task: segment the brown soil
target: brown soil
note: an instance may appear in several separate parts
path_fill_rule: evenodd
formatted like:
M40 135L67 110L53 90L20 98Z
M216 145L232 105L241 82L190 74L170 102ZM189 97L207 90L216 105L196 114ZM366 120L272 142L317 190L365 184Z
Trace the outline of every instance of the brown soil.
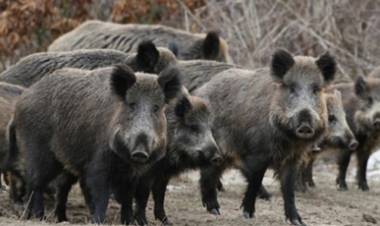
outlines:
M256 207L256 218L248 220L243 219L239 207L245 187L242 183L225 183L226 191L219 194L222 215L217 217L206 213L201 204L197 182L191 177L187 176L173 182L171 188L167 193L166 202L167 213L174 225L186 226L195 225L204 226L251 225L269 226L286 225L283 213L283 203L277 182L266 183L267 188L273 195L271 201L258 200ZM337 192L334 183L334 177L332 173L316 173L315 177L317 187L303 194L297 194L297 205L304 222L311 226L316 225L321 226L325 225L336 226L367 226L380 225L380 182L370 181L371 192L359 192L353 182L349 183L350 190L346 192ZM7 192L0 192L0 225L55 225L51 204L47 208L47 222L31 221L24 221L20 220L21 211L17 211L8 201ZM69 197L68 215L71 223L64 222L63 225L83 225L89 222L88 212L78 187L76 187ZM112 201L109 206L108 213L108 224L117 224L119 206ZM152 204L150 200L147 212L151 225L160 225L152 216Z

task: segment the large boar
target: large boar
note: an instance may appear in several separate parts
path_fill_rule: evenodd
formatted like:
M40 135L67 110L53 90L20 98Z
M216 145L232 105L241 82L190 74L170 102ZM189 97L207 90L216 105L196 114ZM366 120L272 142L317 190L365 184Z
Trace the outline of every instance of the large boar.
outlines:
M325 95L326 102L328 115L328 127L326 132L323 138L313 147L316 149L306 152L299 173L300 178L298 182L299 190L304 191L306 190L307 186L314 187L315 185L313 178L313 164L315 160L322 151L326 151L326 149L342 149L347 152L353 151L357 148L359 144L355 138L353 133L347 122L343 104L341 94L338 90L334 89L329 89Z
M49 46L48 51L69 51L79 49L114 49L122 51L126 53L133 52L137 48L137 44L140 40L148 38L155 44L162 47L169 47L176 54L178 58L183 60L198 59L206 59L220 61L230 61L230 57L228 53L228 47L226 43L217 33L213 32L206 34L195 34L161 25L121 24L91 20L84 23L73 30L60 37Z
M92 198L89 206L93 222L100 223L104 222L109 195L112 192L121 204L121 219L123 223L130 223L132 214L132 199L134 192L135 180L148 169L150 165L164 156L167 136L166 119L164 111L166 104L180 92L181 86L178 70L171 67L165 70L158 76L150 74L139 73L135 74L126 66L119 65L90 71L77 69L64 69L58 70L42 79L25 92L17 103L13 121L9 126L10 146L17 150L18 155L24 155L26 172L25 172L30 202L28 206L28 216L35 216L41 219L44 215L43 194L46 187L58 174L67 172L79 178L84 185L85 193Z
M168 126L168 143L166 156L160 161L146 174L144 178L140 180L136 195L136 219L140 225L147 224L145 213L146 206L152 184L152 191L155 205L154 210L155 217L165 224L170 224L164 209L164 201L166 188L171 178L189 169L195 169L212 164L218 164L222 162L221 155L211 132L211 116L205 102L197 97L184 95L175 105L171 105L167 112Z
M343 99L343 103L347 117L347 120L359 143L356 153L358 165L357 172L357 177L359 189L365 191L369 190L368 184L366 178L367 161L371 153L378 147L380 135L380 79L375 76L370 76L366 79L360 76L356 81L352 83L336 85L335 87L342 93ZM346 173L352 153L342 150L339 155L338 160L339 170L339 174L336 181L340 190L347 190Z
M297 165L304 151L324 133L327 123L327 111L323 96L324 90L328 83L332 81L335 75L336 65L335 60L328 54L323 55L317 59L311 57L301 56L294 57L284 50L274 52L270 69L259 69L255 71L232 69L223 72L194 92L194 94L206 99L215 118L212 127L213 134L226 160L220 167L211 167L201 172L201 184L202 200L208 211L215 213L219 212L216 187L224 168L233 165L241 169L248 182L248 186L242 204L244 218L254 217L256 195L260 188L265 171L269 167L273 167L276 171L280 180L284 203L286 217L293 225L304 225L295 205L294 192Z
M38 53L30 55L22 59L16 64L12 66L2 73L0 75L0 81L4 81L10 83L29 87L46 75L58 69L66 67L92 70L92 69L121 64L126 64L131 67L134 71L139 71L151 73L159 73L170 64L175 64L176 60L175 56L168 50L164 48L158 48L151 42L146 41L140 43L137 49L137 53L126 54L122 52L114 50L80 50L68 52L46 53Z

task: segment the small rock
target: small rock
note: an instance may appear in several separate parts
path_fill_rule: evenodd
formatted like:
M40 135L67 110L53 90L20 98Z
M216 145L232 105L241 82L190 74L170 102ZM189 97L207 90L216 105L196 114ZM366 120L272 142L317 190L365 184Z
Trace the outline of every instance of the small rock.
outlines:
M375 224L377 223L377 220L372 216L367 214L363 214L363 220L370 223Z

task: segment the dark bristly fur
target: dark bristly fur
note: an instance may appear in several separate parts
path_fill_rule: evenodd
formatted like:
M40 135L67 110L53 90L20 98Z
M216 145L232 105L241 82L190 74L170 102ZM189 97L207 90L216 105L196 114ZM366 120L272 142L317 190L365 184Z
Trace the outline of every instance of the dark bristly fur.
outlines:
M166 188L171 178L182 173L187 170L201 168L213 164L219 164L222 160L218 148L211 132L210 123L211 116L205 102L201 99L194 96L184 95L175 102L171 104L167 110L168 126L168 143L166 156L153 167L140 182L137 188L136 199L136 219L140 225L147 225L145 211L150 191L152 191L154 202L154 212L155 218L160 220L163 224L171 224L164 210L164 201Z
M43 193L48 183L61 173L72 183L64 183L57 191L57 203L66 203L67 195L73 182L79 177L92 217L92 222L103 223L109 195L113 193L122 206L121 215L121 223L133 223L132 206L132 200L137 179L141 175L155 162L164 156L166 143L166 120L164 112L165 104L165 92L174 93L179 93L181 89L181 84L170 82L178 79L179 75L166 75L175 71L163 72L160 76L172 78L159 84L157 75L139 73L135 75L125 66L114 66L90 71L78 69L64 69L58 70L42 79L25 92L16 106L13 124L9 127L15 129L15 141L19 150L19 154L24 156L28 193L31 201L28 207L28 216L34 216L42 218L44 214L43 201ZM115 88L112 81L134 83ZM63 206L56 206L56 215L62 210ZM58 219L63 221L66 215L59 215ZM122 87L128 90L123 92Z
M295 206L294 189L297 166L304 152L323 134L327 124L327 111L323 96L324 89L333 75L326 77L316 63L317 59L303 56L292 57L289 53L282 51L277 51L272 58L271 69L260 69L253 71L234 69L227 70L216 76L203 86L193 93L207 100L210 104L211 111L214 115L212 131L219 147L227 160L222 167L211 167L201 172L201 184L202 200L208 211L215 213L219 212L216 189L219 178L226 167L233 165L239 168L248 181L248 186L242 203L243 215L248 218L253 217L255 209L254 205L257 193L261 186L262 179L267 168L271 166L275 169L280 179L286 217L293 225L304 225Z
M134 71L139 71L151 73L159 73L170 64L175 64L176 58L169 50L162 48L157 49L151 42L140 42L138 49L138 53L132 53L126 54L116 50L77 50L68 52L38 53L30 55L22 59L16 64L12 66L2 73L0 75L0 81L4 81L10 83L28 87L55 70L67 67L74 68L86 69L90 70L98 68L120 64L126 64L131 67Z
M161 25L119 24L92 20L82 24L70 32L65 34L53 42L49 47L48 51L69 51L79 49L115 49L127 53L136 51L138 40L146 39L146 37L158 46L173 49L177 57L182 60L204 59L228 62L230 59L228 52L228 47L225 41L215 32L210 32L206 34L195 34Z
M355 153L358 161L357 176L357 181L359 189L365 191L369 190L366 175L367 161L372 152L378 147L380 136L380 79L375 76L369 76L368 78L358 77L356 81L352 83L337 85L333 86L342 93L343 101L348 123L359 143L359 145ZM339 172L336 181L339 190L347 190L346 175L352 152L341 150L338 158Z

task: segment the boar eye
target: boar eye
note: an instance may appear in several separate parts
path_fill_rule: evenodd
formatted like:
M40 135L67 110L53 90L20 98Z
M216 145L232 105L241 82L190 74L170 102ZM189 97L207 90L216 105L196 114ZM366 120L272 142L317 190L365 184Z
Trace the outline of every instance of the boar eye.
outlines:
M190 130L192 130L194 132L199 132L200 128L198 125L191 125L189 126Z
M329 115L328 118L329 123L335 123L337 120L338 119L334 116L336 115Z
M158 105L154 105L153 108L153 112L156 113L160 110L160 107Z
M371 104L373 103L373 98L372 97L368 97L368 103Z
M315 94L320 92L321 90L321 88L317 85L313 85L312 88L312 92Z
M129 108L133 110L135 110L137 105L135 102L132 102L128 104Z
M289 88L290 93L295 93L296 89L296 88L295 84L291 84L288 86Z

